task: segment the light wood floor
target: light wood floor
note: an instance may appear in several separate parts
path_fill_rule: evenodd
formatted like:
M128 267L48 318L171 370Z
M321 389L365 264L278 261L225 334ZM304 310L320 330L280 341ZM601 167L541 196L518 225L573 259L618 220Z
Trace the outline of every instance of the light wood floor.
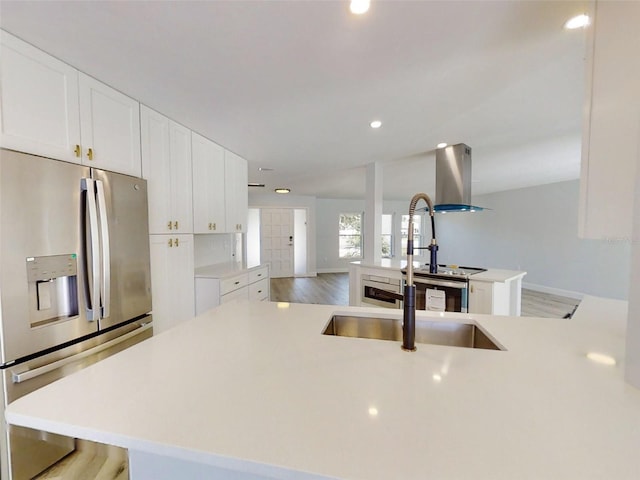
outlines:
M323 274L319 274L315 277L287 278L271 278L270 291L271 301L278 301L294 303L320 304L339 305L349 305L349 282L348 273L327 273Z
M127 451L121 448L77 440L76 445L76 450L42 473L34 478L34 480L129 480L129 475Z
M323 273L316 277L294 278L271 278L271 300L295 303L304 303L338 305L349 305L349 282L348 273ZM579 303L576 299L523 289L522 294L522 316L553 318L564 318L571 315Z

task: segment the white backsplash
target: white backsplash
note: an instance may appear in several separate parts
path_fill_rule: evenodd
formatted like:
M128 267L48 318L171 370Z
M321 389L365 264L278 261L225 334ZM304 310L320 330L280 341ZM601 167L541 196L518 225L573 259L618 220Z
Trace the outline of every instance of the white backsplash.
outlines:
M231 234L218 234L194 235L194 262L196 268L204 266L235 261L242 262L242 234Z

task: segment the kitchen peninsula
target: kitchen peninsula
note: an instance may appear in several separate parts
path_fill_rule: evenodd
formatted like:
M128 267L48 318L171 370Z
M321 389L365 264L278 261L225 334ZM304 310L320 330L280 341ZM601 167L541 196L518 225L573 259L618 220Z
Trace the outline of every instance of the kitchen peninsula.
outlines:
M521 312L521 298L522 280L527 272L521 271L488 268L483 272L473 274L469 279L469 312L486 314L519 316ZM402 282L403 278L401 270L406 267L406 260L385 259L374 262L360 261L352 262L349 266L349 303L353 306L367 306L367 302L363 301L363 275L368 277L372 276ZM425 266L414 260L414 270ZM459 268L455 265L452 270Z
M637 479L640 475L640 391L623 382L624 339L627 302L586 296L571 320L418 312L417 319L462 321L479 325L505 350L501 351L419 344L416 353L402 352L399 342L321 335L334 313L399 317L399 312L367 308L241 301L222 305L142 343L11 403L5 412L9 423L128 448L131 479L243 479L273 478L416 479L583 479L594 478ZM95 405L110 406L97 412Z

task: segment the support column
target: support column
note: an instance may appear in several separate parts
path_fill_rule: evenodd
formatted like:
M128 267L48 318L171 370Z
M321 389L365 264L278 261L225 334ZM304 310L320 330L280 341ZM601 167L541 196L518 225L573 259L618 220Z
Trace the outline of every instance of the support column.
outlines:
M383 203L383 193L382 164L375 162L368 165L366 169L366 186L365 201L364 224L364 234L363 239L364 243L363 258L368 262L379 262L381 259L381 251L382 247L381 232L382 209Z

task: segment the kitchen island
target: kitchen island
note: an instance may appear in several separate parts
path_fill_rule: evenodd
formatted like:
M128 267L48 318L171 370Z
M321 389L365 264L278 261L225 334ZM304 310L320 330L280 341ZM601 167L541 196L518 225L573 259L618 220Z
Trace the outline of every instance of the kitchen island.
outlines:
M521 302L522 280L527 272L521 271L489 268L480 273L473 274L469 279L469 304L468 309L470 313L519 316L521 312ZM389 280L402 282L403 278L401 271L406 268L406 260L390 259L383 259L374 262L366 261L356 261L349 264L349 304L353 306L367 306L368 301L363 300L363 280L371 276ZM426 266L417 261L413 261L414 270Z
M5 412L9 423L128 448L132 480L194 479L321 478L369 479L640 479L640 391L623 382L624 337L627 303L586 296L571 320L418 312L417 319L462 321L479 325L505 350L501 351L419 344L416 353L402 352L399 342L321 335L324 328L334 313L399 317L399 312L382 309L242 301L222 305L138 345L11 403Z

